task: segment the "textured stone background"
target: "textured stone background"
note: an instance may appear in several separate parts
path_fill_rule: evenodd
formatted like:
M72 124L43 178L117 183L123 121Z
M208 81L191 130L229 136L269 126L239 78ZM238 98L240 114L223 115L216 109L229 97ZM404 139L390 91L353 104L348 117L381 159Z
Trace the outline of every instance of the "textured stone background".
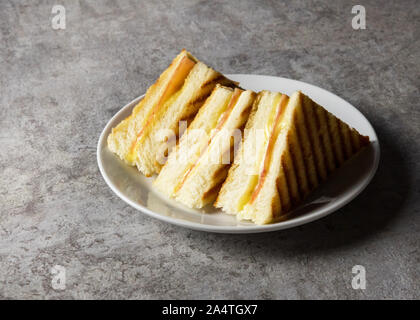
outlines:
M355 1L367 8L367 30L354 31L351 27L351 1L296 1L284 3L279 1L54 1L1 1L0 5L0 294L1 298L384 298L419 298L420 168L419 164L420 8L418 1ZM282 76L312 83L338 94L360 109L374 125L381 143L382 157L378 173L370 185L357 199L335 214L311 224L282 232L253 235L226 235L202 233L179 228L151 219L131 208L113 194L99 174L95 155L97 139L106 122L122 106L146 90L183 46L224 73L250 73ZM67 288L63 291L52 290L50 269L55 263L67 267ZM368 283L365 292L351 289L352 267L356 263L366 266ZM67 29L58 31L51 29L51 9L54 4L63 4L67 11Z

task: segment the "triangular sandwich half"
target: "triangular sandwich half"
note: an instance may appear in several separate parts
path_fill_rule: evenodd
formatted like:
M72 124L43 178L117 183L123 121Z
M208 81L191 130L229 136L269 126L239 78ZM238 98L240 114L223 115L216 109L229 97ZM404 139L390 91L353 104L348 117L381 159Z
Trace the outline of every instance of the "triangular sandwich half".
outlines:
M251 220L259 225L278 221L285 218L290 210L301 202L306 195L335 170L369 143L369 138L360 134L300 92L296 92L289 98L285 95L264 91L259 94L246 126L245 139L239 150L239 155L229 171L228 177L223 185L214 206L223 208L226 213L237 214L239 219ZM257 155L252 158L253 153Z
M157 81L147 91L144 98L134 108L131 115L116 126L108 137L108 145L109 149L130 165L136 165L141 172L147 176L158 173L164 163L169 152L167 142L168 134L161 135L162 132L168 132L179 135L179 122L183 120L191 120L209 95L217 83L234 87L236 84L198 60L186 50L182 50L180 54L174 59L169 67L162 73Z
M167 161L154 183L156 189L190 207L200 208L213 201L217 195L220 188L225 179L233 157L235 143L239 145L242 135L242 131L251 109L256 94L250 90L245 91L237 88L233 89L219 85L218 84L206 101L191 124L181 138L177 147L169 156Z

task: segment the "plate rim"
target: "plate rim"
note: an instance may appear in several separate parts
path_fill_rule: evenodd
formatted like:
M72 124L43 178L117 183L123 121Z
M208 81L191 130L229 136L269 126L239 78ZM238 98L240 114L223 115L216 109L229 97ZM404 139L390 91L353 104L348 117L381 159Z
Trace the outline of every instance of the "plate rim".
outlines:
M108 120L100 135L98 140L96 153L99 170L108 187L122 200L139 211L151 217L177 226L199 231L219 233L229 233L233 234L242 233L256 233L276 231L290 228L309 223L322 218L342 208L358 196L367 186L371 181L376 173L379 165L380 155L380 146L378 137L374 128L368 119L364 116L362 112L355 107L350 103L337 95L327 90L306 82L287 78L268 75L240 74L226 74L227 77L241 77L250 76L264 78L271 78L271 80L281 79L283 81L291 81L297 84L301 83L314 89L333 96L338 99L359 114L363 118L364 118L372 131L374 144L372 144L374 155L373 169L370 170L368 175L357 189L351 191L334 206L325 208L318 209L314 212L301 216L272 224L243 226L229 226L211 225L193 222L160 214L151 210L144 206L131 200L115 187L106 173L102 162L101 151L101 145L106 138L104 134L110 130L110 126L121 113L144 97L144 94L137 97L125 105Z

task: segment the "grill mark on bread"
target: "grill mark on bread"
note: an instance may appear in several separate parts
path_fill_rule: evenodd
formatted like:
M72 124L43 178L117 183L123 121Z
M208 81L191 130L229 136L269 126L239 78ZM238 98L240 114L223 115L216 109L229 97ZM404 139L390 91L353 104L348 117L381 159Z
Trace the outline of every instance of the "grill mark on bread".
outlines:
M334 119L337 127L338 135L339 144L338 142L338 148L343 160L340 166L347 160L345 146L345 138L341 129L340 123L341 121L335 117L336 116L331 115Z
M298 135L303 155L306 170L308 179L309 189L314 189L318 184L318 177L317 168L315 164L315 158L309 133L308 127L305 118L302 95L300 93L298 97L299 101L298 106L296 110L296 122L298 131Z
M275 192L271 200L271 204L270 205L273 218L276 218L281 215L281 213L283 209L281 201L280 196L279 194Z
M339 120L338 119L340 126L340 130L343 138L345 155L346 156L345 158L346 160L350 158L353 153L350 136L350 130L348 125L343 122Z
M227 78L222 75L223 79L224 80L220 80L220 84L227 87L234 89L237 88L244 91L246 90L244 89L239 86L239 82L236 82L231 80Z
M292 119L293 123L292 136L295 138L291 145L292 155L297 166L297 175L299 183L298 184L302 195L305 196L309 191L307 172L307 168L306 167L300 140L299 134L295 124L296 124L296 114L294 114Z
M356 131L308 98L307 102L301 97L302 109L293 110L293 116L287 120L291 125L287 127L288 131L283 138L286 139L284 148L280 157L280 168L277 177L270 176L270 183L264 191L264 197L259 198L255 205L246 207L246 211L240 217L247 219L251 219L255 222L260 223L272 222L290 215L289 211L297 205L316 185L310 179L310 171L318 177L323 180L346 160L368 143L368 138L361 135ZM307 187L311 186L307 192L302 184L303 177L307 178ZM288 209L286 192L290 195L290 207ZM312 156L314 169L311 169L310 161L306 161ZM218 203L224 208L228 204ZM299 104L293 106L299 109ZM230 200L222 199L225 203ZM273 157L274 161L278 159Z
M229 88L233 89L237 88L244 91L244 90L238 87L237 82L232 81L221 74L217 74L214 78L208 80L201 85L201 89L204 90L209 88L212 90L213 87L217 84L219 84Z
M248 115L252 107L252 103L251 105L247 107L240 113L240 117L244 117Z
M353 150L355 150L355 152L357 152L360 146L359 139L359 137L356 130L354 129L352 129L351 132L351 139Z
M279 195L280 202L282 207L282 211L286 211L290 210L291 205L290 201L290 197L287 183L287 179L285 173L283 169L283 165L281 164L279 175L276 180L276 184L277 192Z
M290 183L287 174L286 170L287 170L285 163L284 154L281 157L280 161L281 165L281 169L284 175L285 187L284 187L288 195L288 199L289 205L288 204L289 209L291 209L293 200L291 195L290 192Z
M368 136L365 136L361 135L356 131L359 135L359 137L361 141L361 146L364 147L368 145L370 141Z
M185 115L178 121L181 122L186 122L188 128L191 123L195 117L196 115L196 113L193 113ZM176 128L176 132L177 138L179 135L179 124Z
M220 81L218 80L222 79L222 78L226 80L226 82L233 82L223 76L223 75L219 74L214 78L209 80L203 83L200 88L200 92L201 94L193 99L192 101L188 102L188 106L194 106L193 111L191 114L192 117L195 117L196 113L196 109L201 107L206 100L210 95L210 94L216 85L218 84L225 85ZM183 117L183 118L188 117L190 116L188 115Z
M228 167L227 166L223 166L223 168L224 170L219 172L219 175L216 176L215 174L213 177L213 182L217 184L222 184L225 180L227 176L228 171Z
M194 105L203 103L208 97L208 95L206 92L205 94L201 94L201 95L197 97L193 100L188 103L190 105Z
M327 118L325 109L317 105L316 104L317 115L319 118L321 126L321 131L322 137L325 147L325 149L327 157L327 161L329 172L330 173L334 171L336 167L336 158L333 150L331 133L330 132L328 120ZM324 128L322 127L325 126Z
M217 82L221 82L218 80L225 79L225 77L223 75L219 74L217 76L205 82L201 85L201 89L203 89L207 87L212 85L216 85Z
M328 122L332 138L332 144L335 156L336 162L336 168L340 167L341 165L344 161L343 149L341 147L341 139L339 127L335 117L333 116L327 111L327 114Z
M212 177L213 180L218 181L221 179L224 179L227 175L228 170L229 168L225 166L221 166L221 167L217 169L214 173Z
M324 139L323 138L321 130L321 126L320 121L318 117L317 110L317 106L308 98L307 98L310 104L309 106L308 104L308 110L311 109L310 113L312 113L315 126L314 137L314 139L318 139L321 152L318 152L319 158L318 163L319 161L320 167L320 172L322 172L322 176L323 180L326 180L328 176L328 172L329 172L327 156L326 157L327 152Z
M301 104L301 113L303 130L307 132L306 133L308 140L310 152L312 156L314 163L314 168L315 174L317 179L320 178L320 174L317 166L316 163L317 162L313 143L313 133L310 127L306 118L306 111L304 105L304 99L300 93L299 97Z
M308 106L306 105L308 101L307 97L303 96L302 107L302 114L304 126L307 128L309 139L310 148L314 158L315 168L316 175L319 180L325 180L327 175L323 156L323 152L319 150L322 146L318 134L318 126L313 119L313 111L311 118L308 114L309 109L312 111L314 110L310 109L312 105Z
M285 162L284 167L289 188L290 188L290 192L289 192L293 204L297 204L300 200L300 197L298 183L296 170L293 162L293 158L291 154L290 146L289 135L287 135L286 140L286 149L284 153L284 160Z
M218 183L208 190L203 194L202 199L207 202L210 199L217 196L222 185L224 181L222 179L222 181Z
M369 144L369 137L361 135L356 129L352 128L351 130L352 142L355 144L353 145L355 152L353 153L356 153L361 149L367 145Z

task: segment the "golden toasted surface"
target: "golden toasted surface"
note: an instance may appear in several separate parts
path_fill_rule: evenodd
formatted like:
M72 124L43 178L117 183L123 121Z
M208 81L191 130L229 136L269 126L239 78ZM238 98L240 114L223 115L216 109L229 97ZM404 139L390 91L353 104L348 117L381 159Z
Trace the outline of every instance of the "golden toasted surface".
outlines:
M155 187L160 191L170 197L174 198L188 206L198 208L214 200L217 195L221 185L225 180L233 153L234 139L231 139L235 133L235 129L241 131L248 117L255 95L253 91L245 91L237 88L233 89L217 85L181 139L179 144L169 158L155 182ZM184 154L188 154L187 161L182 161ZM197 135L197 130L203 131L203 135Z
M200 207L216 199L215 206L242 219L251 220L260 224L281 220L308 195L311 191L369 143L369 138L362 135L299 91L289 97L281 93L264 90L257 95L252 91L240 89L237 84L198 60L189 52L182 50L158 79L147 91L144 98L136 105L131 114L113 129L107 140L109 149L130 165L135 165L146 177L160 172L155 184L164 193L191 207ZM232 158L232 151L237 144L232 137L223 138L220 133L208 135L211 130L220 131L227 128L231 135L233 129L241 129L243 139L233 163L206 164L204 155L211 155L219 159ZM193 145L185 146L180 123L186 121L187 133L195 129L205 129L206 138L193 137ZM189 156L186 164L179 165L172 160L174 151L181 151ZM214 147L215 141L229 141L220 150ZM171 134L161 136L162 130ZM176 144L169 144L173 139Z
M282 128L275 145L272 151L270 166L253 178L258 182L253 183L260 189L253 189L254 195L248 197L247 202L242 209L232 207L231 202L236 200L229 197L229 193L234 193L233 189L239 187L235 182L235 171L241 170L242 163L238 163L231 168L217 200L216 205L231 213L237 214L241 219L249 219L260 224L269 223L283 218L291 209L299 204L307 195L346 161L353 156L369 143L368 137L363 136L300 92L292 95L286 108L285 114L279 124ZM258 104L258 108L265 107ZM264 181L260 182L264 176Z
M180 121L187 120L191 121L217 83L232 87L236 87L236 83L226 78L222 75L199 61L186 50L182 50L180 54L173 60L171 64L160 76L156 82L148 89L144 98L133 110L132 114L113 129L107 140L109 149L116 154L129 165L135 165L146 177L159 172L170 150L165 150L166 142L158 140L156 133L164 130L173 132L176 137L179 133L178 127Z

